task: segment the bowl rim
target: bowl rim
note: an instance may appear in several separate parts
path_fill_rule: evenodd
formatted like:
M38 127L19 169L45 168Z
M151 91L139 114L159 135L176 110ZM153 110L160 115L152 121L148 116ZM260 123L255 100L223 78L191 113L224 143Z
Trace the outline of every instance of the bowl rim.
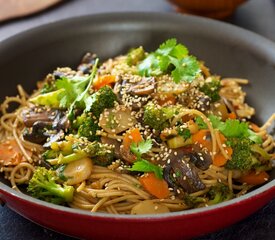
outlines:
M231 32L231 40L237 40L246 44L246 47L255 49L257 46L257 53L266 58L275 66L275 43L255 33L228 23L202 17L160 12L117 12L113 13L103 13L91 14L64 19L48 23L23 31L0 41L0 52L11 45L15 44L25 38L38 34L46 29L54 28L63 25L67 25L73 22L81 23L91 19L103 22L107 19L115 19L121 21L144 21L148 20L153 21L157 21L158 18L167 19L170 21L192 22L194 24L207 26L208 30L213 31L222 30L226 32ZM108 213L91 212L79 209L75 209L50 203L36 199L28 195L16 191L9 186L0 181L0 196L4 195L27 202L38 207L42 207L61 212L85 216L89 218L93 218L115 220L140 221L155 221L183 217L189 217L208 213L234 205L240 204L252 199L260 196L269 191L275 191L275 178L269 182L258 188L244 195L216 205L194 209L190 209L182 211L155 215L145 214L147 215L131 215L121 214L117 215Z

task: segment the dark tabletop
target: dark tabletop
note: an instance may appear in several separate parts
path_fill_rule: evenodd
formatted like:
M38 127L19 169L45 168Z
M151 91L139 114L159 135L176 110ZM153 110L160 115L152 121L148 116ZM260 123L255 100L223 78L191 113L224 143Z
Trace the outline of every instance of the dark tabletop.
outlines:
M0 41L5 39L15 34L39 25L76 16L86 15L94 13L126 11L135 11L174 12L174 8L167 2L163 0L137 0L133 1L125 0L68 0L63 3L36 15L10 21L0 24ZM224 240L230 239L253 240L267 240L275 239L275 199L269 203L269 204L246 219L229 227L203 237L197 238L197 240L223 239ZM275 0L251 0L239 7L232 17L226 21L238 26L251 30L275 42ZM56 240L73 239L43 228L27 220L15 213L5 206L0 209L0 239L3 240L39 239L43 240L50 239Z

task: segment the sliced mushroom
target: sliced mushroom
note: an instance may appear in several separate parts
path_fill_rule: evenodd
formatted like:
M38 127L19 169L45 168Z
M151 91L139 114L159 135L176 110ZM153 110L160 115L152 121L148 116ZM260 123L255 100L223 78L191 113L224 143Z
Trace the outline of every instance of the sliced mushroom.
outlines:
M22 116L24 124L27 127L32 127L35 122L52 122L56 115L56 110L47 110L44 108L32 108L30 109L24 109L22 112Z
M128 79L121 79L117 81L114 87L114 91L117 95L118 96L118 100L124 105L131 107L131 109L137 110L139 109L146 104L151 97L150 94L154 92L156 87L156 82L154 78L152 77L136 77L138 78Z
M36 143L39 144L43 144L47 139L50 135L44 130L50 128L51 124L52 123L46 122L38 121L33 124L32 128L28 129L25 129L24 133L23 131L23 135L24 139L30 142Z
M132 127L136 122L136 121L135 117L131 115L131 110L126 107L121 105L117 107L112 109L105 109L103 113L101 115L99 121L99 126L103 128L106 132L116 134L123 132Z
M39 144L44 144L44 147L50 147L51 142L55 141L60 140L64 137L64 132L68 129L70 124L65 112L56 109L50 110L42 107L40 108L33 108L23 111L22 114L23 121L26 127L27 127L23 133L23 137L28 141ZM44 143L47 141L46 145Z
M65 168L63 172L63 174L67 179L66 184L70 185L74 185L80 183L85 180L89 177L92 171L93 166L92 161L90 158L84 158L72 162L68 164Z
M139 81L134 83L130 83L129 86L129 87L126 92L134 95L145 96L143 95L148 95L154 92L155 86L156 83L154 78L152 77L144 77Z
M169 213L170 211L168 207L166 205L158 203L155 203L151 200L144 200L133 207L131 211L131 214L135 215L144 214L154 214Z
M170 165L166 166L164 170L164 177L168 184L175 189L179 187L181 187L185 191L189 193L192 193L201 190L205 189L205 185L204 184L199 177L199 176L194 165L183 158L176 158L178 159L171 160Z
M115 139L113 139L108 137L102 136L101 138L101 142L104 144L106 144L114 146L114 153L116 158L120 158L120 144L121 146L120 142L119 142Z
M135 155L131 153L129 149L126 149L122 144L120 147L120 157L125 161L129 163L132 163L136 161L137 159Z
M204 171L205 170L207 170L212 163L212 158L210 154L207 150L202 150L198 145L194 144L192 147L192 153L190 153L190 161L198 168Z

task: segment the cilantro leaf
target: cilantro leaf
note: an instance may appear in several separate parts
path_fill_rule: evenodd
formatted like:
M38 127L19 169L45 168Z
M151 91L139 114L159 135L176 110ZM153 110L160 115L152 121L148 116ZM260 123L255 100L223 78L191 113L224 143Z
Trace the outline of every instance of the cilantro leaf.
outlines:
M248 129L248 127L247 123L243 122L238 121L240 120L232 119L227 119L225 123L221 123L218 125L218 129L227 137L238 137L236 138L244 137L246 136Z
M198 125L199 129L207 129L208 128L206 123L205 123L201 117L196 117L195 119L195 123Z
M57 80L56 83L56 87L59 91L59 89L63 89L66 91L64 91L59 95L60 107L63 108L69 108L70 106L77 97L77 96L83 92L86 86L87 82L85 81L74 81L68 78L64 77L61 77L63 78Z
M197 76L201 72L198 62L194 56L188 56L188 50L185 46L181 44L177 44L177 40L173 38L168 40L160 45L160 46L156 51L149 54L147 56L138 66L139 74L146 76L157 76L162 74L171 73L173 79L177 84L181 81L192 82Z
M89 97L88 92L93 82L93 80L96 74L97 70L98 60L99 62L98 57L95 61L93 68L91 73L85 81L86 83L86 88L85 88L79 93L75 99L71 104L69 109L68 116L68 117L71 121L74 117L73 111L75 107L80 105L84 105L84 109L86 105L85 99L86 99Z
M139 159L141 160L136 161L131 168L129 168L127 169L131 171L146 172L154 172L157 177L161 179L163 178L163 172L162 168L149 162L149 161L143 159Z
M189 129L188 128L184 128L178 127L177 130L179 136L180 136L185 140L186 140L191 137L191 133Z
M135 161L131 168L126 168L131 171L146 172L154 172L157 177L161 179L163 178L163 173L162 168L158 166L153 164L146 160L141 158L141 155L148 152L152 147L152 141L151 139L147 139L147 140L144 141L144 140L138 143L132 143L130 146L130 150L136 155L137 159L137 161Z
M224 123L220 118L220 117L213 115L209 115L208 117L214 129L218 129L225 137L230 138L248 138L252 141L256 143L260 144L262 141L261 137L256 134L256 133L249 129L248 125L246 122L242 122L236 119L227 119ZM200 129L207 129L207 125L205 123L202 118L198 117L195 120L196 124L198 125Z
M193 81L195 78L200 72L201 71L198 62L194 56L188 56L179 60L175 58L170 58L171 61L175 67L175 69L171 72L173 79L176 83L179 83L181 81L189 82L189 83Z
M144 140L138 143L133 142L130 147L130 150L137 156L138 160L140 159L142 154L147 153L152 147L152 141L153 140L149 139L145 141Z

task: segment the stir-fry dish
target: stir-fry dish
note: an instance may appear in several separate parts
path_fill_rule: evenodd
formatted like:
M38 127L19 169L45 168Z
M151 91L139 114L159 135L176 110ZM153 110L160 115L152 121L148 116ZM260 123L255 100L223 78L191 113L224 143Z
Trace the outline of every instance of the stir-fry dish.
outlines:
M1 106L0 173L10 181L12 187L41 200L93 212L106 212L116 214L157 214L209 206L223 202L242 195L251 189L267 182L274 158L274 138L267 132L275 118L274 113L262 127L250 121L256 111L245 102L246 93L242 89L242 85L248 84L248 80L236 78L223 78L211 74L205 64L192 56L184 45L177 43L176 39L169 39L153 52L147 52L141 47L132 49L126 54L100 62L95 54L86 54L76 70L67 67L56 69L37 84L37 88L32 95L28 95L19 84L18 89L19 95L15 97L7 97ZM15 102L19 105L16 110L9 110Z

